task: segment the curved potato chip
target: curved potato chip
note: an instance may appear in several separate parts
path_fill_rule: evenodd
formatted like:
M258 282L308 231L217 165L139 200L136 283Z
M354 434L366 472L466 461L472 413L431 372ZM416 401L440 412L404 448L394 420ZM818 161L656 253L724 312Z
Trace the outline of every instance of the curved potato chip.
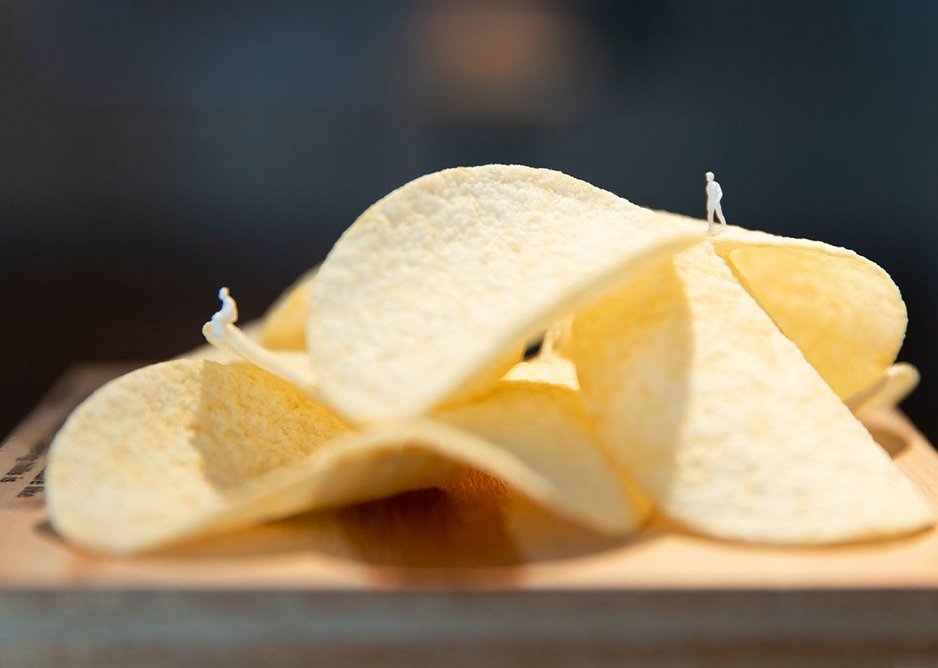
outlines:
M854 413L859 415L871 411L896 407L913 391L920 381L920 375L916 367L907 363L898 363L890 367L877 383L865 390L849 398L845 402Z
M308 304L318 270L317 266L306 272L276 300L263 317L260 332L259 342L264 347L273 350L288 350L305 351L305 327L309 308Z
M597 419L599 435L665 513L693 529L712 536L736 540L799 544L819 544L892 536L924 528L934 521L927 503L825 383L792 342L785 338L739 283L708 243L678 254L671 265L648 273L622 292L577 314L574 326L574 359L585 400Z
M270 517L265 508L247 502L256 493L252 486L285 465L300 460L348 429L333 413L304 399L296 390L266 373L248 365L225 365L199 360L178 360L145 367L106 384L74 411L56 437L50 449L47 488L50 519L57 530L68 539L91 549L122 553L135 551L205 531L207 525L222 524L214 517L238 510L236 520L249 524Z
M317 382L316 375L310 364L308 356L301 352L291 351L270 351L243 333L236 325L229 323L222 325L222 338L216 337L211 321L203 324L202 333L206 340L214 347L229 354L231 357L249 362L290 383L311 399L317 399Z
M678 219L662 225L657 214L579 180L551 170L515 166L493 165L446 170L414 180L374 204L344 233L321 266L311 298L306 342L324 401L356 423L421 415L436 407L490 388L520 357L526 341L546 330L552 323L628 281L631 276L704 238L704 226Z
M52 525L66 538L89 549L122 554L150 549L187 538L242 527L308 510L346 505L447 482L467 464L493 475L553 510L606 532L624 532L635 528L647 515L647 501L632 492L630 481L615 476L599 452L572 390L529 383L504 384L487 400L440 415L437 419L382 425L363 433L352 433L332 412L306 399L290 385L250 365L224 365L198 360L177 360L139 369L104 386L77 409L52 443L48 472L48 506Z
M591 422L583 410L578 392L567 385L569 378L562 365L533 365L526 363L527 367L515 374L523 379L503 381L481 400L437 413L437 419L472 434L482 436L518 462L512 467L506 462L497 464L492 453L486 454L478 447L450 454L468 465L497 477L524 494L563 515L605 533L626 533L638 529L651 512L651 504L627 474L616 466L614 460L605 456L597 443Z
M534 382L565 387L574 390L578 390L579 386L576 375L576 370L572 362L565 358L558 356L549 356L545 357L537 357L529 361L520 362L510 369L503 379L504 381L525 382Z
M230 351L226 349L220 348L207 342L199 346L171 359L200 359L222 363L239 361L243 359L239 354ZM259 340L261 324L257 319L246 323L238 327L243 336L251 341L255 342Z
M801 349L806 358L842 399L861 391L877 381L895 359L902 344L907 323L906 308L898 289L888 274L876 264L850 250L810 240L779 237L770 234L729 226L712 240L716 251L730 266L741 283L772 319L781 331Z

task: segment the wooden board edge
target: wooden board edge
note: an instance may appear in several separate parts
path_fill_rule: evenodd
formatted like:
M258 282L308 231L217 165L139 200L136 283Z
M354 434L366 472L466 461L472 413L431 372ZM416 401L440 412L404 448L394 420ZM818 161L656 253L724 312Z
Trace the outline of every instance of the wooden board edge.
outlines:
M200 665L226 657L229 665L253 665L257 660L284 666L316 657L331 665L410 665L419 659L455 665L516 665L520 661L549 665L612 665L628 659L723 665L721 660L760 661L761 665L827 665L836 657L840 665L882 665L883 661L922 661L938 657L938 595L933 591L895 589L871 591L792 590L771 592L752 590L680 592L639 592L553 591L498 593L419 593L263 591L91 591L73 592L7 591L0 594L0 657L5 665L101 665L164 662L168 665Z

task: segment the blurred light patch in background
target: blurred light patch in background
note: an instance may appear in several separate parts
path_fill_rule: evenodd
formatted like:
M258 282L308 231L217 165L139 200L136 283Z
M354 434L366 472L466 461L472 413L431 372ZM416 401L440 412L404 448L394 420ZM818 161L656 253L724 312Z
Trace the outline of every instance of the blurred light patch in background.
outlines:
M537 0L525 2L477 2L463 0L428 4L426 13L415 13L416 68L410 83L416 89L411 104L404 107L405 114L421 114L427 121L457 123L507 123L519 125L561 124L579 120L598 103L602 90L607 87L601 41L591 26L574 13L563 9L560 3Z

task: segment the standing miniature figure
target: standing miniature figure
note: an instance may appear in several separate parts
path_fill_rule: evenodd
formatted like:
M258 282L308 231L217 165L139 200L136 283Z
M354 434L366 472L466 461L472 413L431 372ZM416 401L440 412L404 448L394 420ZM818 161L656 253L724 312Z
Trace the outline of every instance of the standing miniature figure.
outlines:
M722 189L719 183L714 180L714 173L708 171L705 175L707 184L706 187L707 205L708 233L713 234L714 230L714 212L724 228L726 224L720 203L723 195Z
M211 321L214 336L220 339L224 337L224 325L236 322L238 318L237 305L235 301L231 296L227 287L223 287L219 289L218 296L222 303L221 309L212 315Z

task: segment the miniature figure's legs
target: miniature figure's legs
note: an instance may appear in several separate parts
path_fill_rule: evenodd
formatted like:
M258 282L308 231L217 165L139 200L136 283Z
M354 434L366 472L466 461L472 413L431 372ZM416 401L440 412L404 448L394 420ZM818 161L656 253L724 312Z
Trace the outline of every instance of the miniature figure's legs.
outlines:
M216 338L221 339L224 337L224 327L225 321L220 312L217 312L211 316L212 331Z
M713 233L714 212L714 208L708 206L707 211L708 229L708 233Z
M722 210L721 205L718 203L715 208L716 214L723 227L725 227L727 223L726 222ZM711 214L710 221L712 225L712 211Z

